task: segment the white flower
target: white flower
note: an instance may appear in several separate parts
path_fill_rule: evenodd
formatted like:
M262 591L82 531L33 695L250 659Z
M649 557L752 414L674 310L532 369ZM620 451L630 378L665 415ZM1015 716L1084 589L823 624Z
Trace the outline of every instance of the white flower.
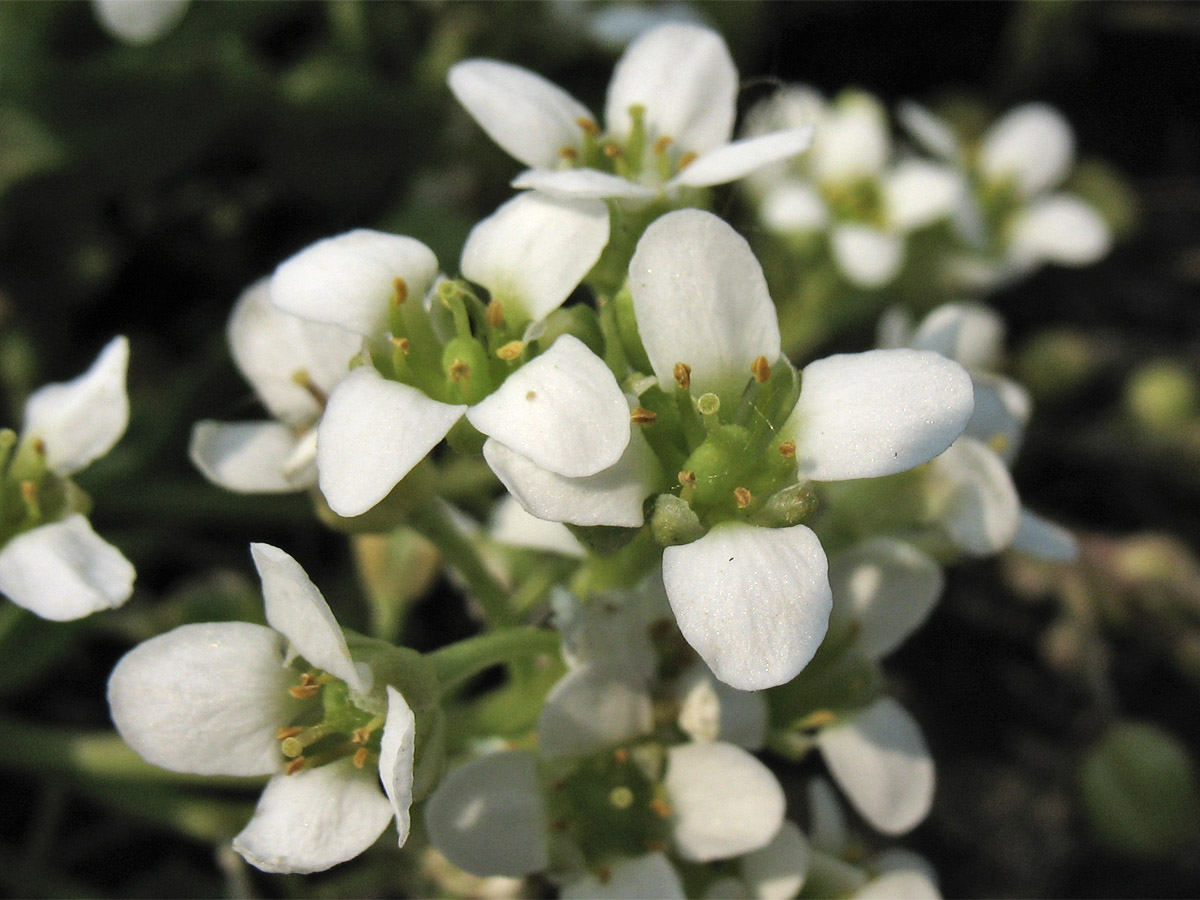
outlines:
M564 197L652 199L662 190L673 195L679 188L709 186L736 180L759 167L802 152L810 141L811 129L797 128L731 143L738 80L729 51L718 34L699 25L669 22L642 34L626 51L616 66L608 91L603 134L588 110L560 88L528 70L498 61L474 58L451 67L448 84L458 100L497 144L530 169L517 177L512 185Z
M791 85L752 109L746 128L751 135L785 126L813 125L816 130L811 151L789 165L776 165L759 171L753 178L762 221L771 230L785 234L828 231L831 251L840 270L855 285L874 289L888 283L897 275L904 261L906 234L950 216L958 206L964 186L962 176L950 166L913 158L894 159L885 111L875 98L863 92L847 91L831 104L812 88Z
M628 442L628 413L616 381L603 362L575 338L564 334L548 351L513 371L494 394L488 349L468 333L441 340L427 298L437 274L437 259L424 245L410 238L360 230L321 241L281 264L271 281L271 302L297 316L337 326L366 339L371 347L384 346L394 369L390 378L378 369L380 351L340 382L332 392L318 431L316 455L319 486L332 510L342 516L358 516L375 506L460 420L471 404L455 401L456 378L474 378L489 387L470 412L471 423L506 446L574 477L595 473L617 461ZM489 290L495 311L502 311L502 326L518 334L557 309L595 263L609 238L608 214L603 204L595 200L566 201L530 194L514 198L477 226L468 238L461 261L464 274ZM443 355L460 351L470 360L456 367Z
M16 604L44 618L59 621L75 619L122 604L132 593L135 570L120 552L97 535L84 515L73 511L73 492L79 491L66 480L109 451L124 433L130 416L125 384L130 349L124 336L112 339L85 373L69 382L42 386L27 401L20 441L14 450L10 443L0 462L7 502L0 540L7 539L0 551L0 591Z
M207 775L271 775L252 819L232 844L254 866L266 871L304 873L324 870L364 852L394 818L401 846L407 840L412 797L415 718L404 697L390 685L374 686L370 668L355 661L327 603L294 559L270 545L254 544L251 549L261 578L269 627L237 622L184 625L139 645L123 657L110 676L108 698L113 721L124 740L149 762L176 771ZM344 690L348 699L324 709L325 720L314 715L322 692ZM303 674L291 664L299 656L313 669ZM378 765L363 768L374 757ZM320 756L333 758L322 766Z
M315 484L316 425L321 416L326 398L338 383L349 374L349 361L362 347L362 338L336 326L312 322L282 311L270 302L270 282L264 278L247 289L238 300L227 324L227 338L234 362L274 419L266 421L229 423L206 420L194 425L188 452L194 464L212 482L233 492L278 493L302 490Z
M92 0L92 7L98 21L111 36L130 44L146 44L156 40L172 30L183 17L190 0Z

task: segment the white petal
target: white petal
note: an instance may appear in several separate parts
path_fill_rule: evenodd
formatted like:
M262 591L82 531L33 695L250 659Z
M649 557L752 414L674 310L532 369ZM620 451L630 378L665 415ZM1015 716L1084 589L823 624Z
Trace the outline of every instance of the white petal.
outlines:
M413 238L364 229L358 229L319 241L296 254L277 267L270 283L271 302L281 310L310 321L334 325L359 335L372 336L383 330L395 292L395 279L402 278L407 286L407 295L415 302L421 301L437 274L437 259L429 248Z
M0 592L18 605L46 619L57 621L74 620L95 612L120 606L130 597L135 576L134 568L118 550L95 533L87 519L77 512L60 521L36 527L13 538L0 550Z
M768 713L764 694L738 690L716 679L703 663L698 662L680 677L677 688L682 697L677 721L681 729L694 741L701 742L723 741L751 750L760 750L766 741Z
M724 221L707 212L689 209L671 212L652 223L642 235L630 265L630 284L640 337L662 389L674 391L674 364L681 362L691 366L692 391L696 395L709 391L737 399L750 377L750 365L761 355L773 364L781 354L777 317L761 268L747 242Z
M358 856L373 844L392 818L392 806L379 790L374 777L355 768L349 759L320 767L302 770L292 775L277 775L269 781L248 824L233 840L232 847L255 867L265 872L305 874L322 871Z
M413 772L415 745L415 718L411 709L401 694L388 684L386 690L388 700L386 719L383 730L378 767L380 778L387 798L391 805L399 838L399 846L404 846L410 831L410 809L413 798Z
M670 183L698 187L724 184L741 178L765 165L788 159L806 150L812 142L814 130L811 125L737 141L718 147L700 156L680 172Z
M468 419L477 429L550 472L571 477L594 475L618 462L630 441L629 408L612 372L581 340L565 333L545 352L509 375L501 387L467 412Z
M882 171L891 153L891 143L884 109L876 99L863 92L849 92L827 108L818 125L815 145L810 158L817 178L823 182L841 183L874 176Z
M891 281L899 271L904 259L904 237L861 225L837 225L831 235L832 249L839 268L854 285L867 288L881 287Z
M1019 451L1027 423L1032 412L1032 403L1028 391L1017 383L1003 377L986 373L976 373L973 379L975 408L964 434L982 441L995 451L1007 465L1011 466Z
M777 834L783 821L785 802L783 790L770 770L746 751L728 743L678 745L669 749L665 784L673 814L674 842L679 855L686 860L698 862L729 858L765 847Z
M1019 523L1020 501L1008 469L997 454L979 441L969 437L962 437L932 462L932 470L936 478L945 480L950 491L946 505L939 517L954 543L968 554L979 556L991 555L1008 546L1014 538Z
M318 430L317 463L320 488L332 510L340 516L350 517L362 514L377 504L442 440L466 410L466 406L445 404L434 400L412 386L384 379L375 369L365 365L354 370L332 394Z
M1071 562L1077 559L1079 551L1078 542L1069 530L1038 515L1027 509L1021 508L1017 530L1011 544L1014 549L1038 559L1054 562Z
M830 581L834 600L835 618L845 617L858 623L857 645L871 659L880 659L889 654L925 621L939 598L944 586L944 576L937 562L911 545L886 537L878 537L866 541L838 554L830 563Z
M270 279L262 279L243 292L234 308L227 326L226 335L235 364L250 383L272 416L292 425L307 425L319 418L321 406L311 392L296 381L295 375L300 372L315 386L327 395L349 371L349 360L361 350L361 337L336 326L312 322L284 312L271 302Z
M965 189L962 175L953 168L910 158L899 163L884 176L883 185L888 220L891 227L904 232L923 227L939 220L950 218L961 203L960 196Z
M1064 179L1074 160L1074 139L1070 126L1059 112L1045 104L1031 103L1012 109L993 125L984 137L980 150L979 165L985 177L991 181L1012 178L1023 195L1031 196L1056 186Z
M845 813L834 789L826 779L814 776L807 785L807 807L809 818L809 838L813 847L829 855L840 856L848 845L848 833Z
M186 624L138 645L119 661L108 681L108 701L113 722L124 741L148 762L170 770L205 775L257 776L279 772L284 762L275 733L300 706L286 692L297 683L294 672L284 666L284 642L276 632L264 626L240 622Z
M684 900L685 894L677 874L662 853L653 853L624 860L612 866L603 882L594 876L588 876L564 886L561 891L563 900L640 900L644 898L661 898L665 900Z
M910 135L924 150L946 161L953 162L957 160L960 151L958 139L950 127L926 108L912 101L902 101L897 108L897 119Z
M562 633L562 655L569 666L575 667L594 661L619 668L631 678L645 682L652 678L658 666L658 656L646 630L651 622L669 617L669 609L661 585L661 580L652 576L632 590L607 592L582 601L564 588L553 589L551 593L554 626Z
M189 0L93 0L92 7L100 24L113 37L130 44L144 44L152 42L172 30L185 13Z
M528 166L541 169L551 169L561 162L560 151L565 148L577 149L582 146L583 133L578 123L580 119L593 121L591 113L562 89L540 76L521 67L489 59L470 59L452 66L448 75L448 83L454 95L492 140L513 157Z
M512 494L501 497L494 508L489 529L491 538L500 543L581 558L587 555L580 543L563 524L534 516L525 509ZM513 454L501 445L493 443L493 452L498 445L505 454ZM485 442L485 459L488 456Z
M557 682L546 698L537 726L539 750L543 758L588 754L652 732L654 723L652 702L647 689L614 666L591 661L571 670Z
M615 175L588 168L563 170L534 169L525 171L512 180L511 187L532 190L560 199L569 200L591 199L596 200L613 199L650 200L656 196L656 190Z
M462 253L461 270L465 277L487 288L493 299L502 302L506 318L513 323L541 319L560 306L597 261L609 239L609 215L607 207L598 200L559 200L533 193L524 193L510 200L472 229Z
M858 812L876 829L890 835L905 833L924 819L931 807L934 788L933 763L916 721L891 697L882 697L850 721L825 728L818 733L817 740L827 766Z
M250 422L228 423L205 420L194 424L189 445L189 458L208 480L225 489L242 493L287 493L304 489L307 484L294 482L285 476L284 469L296 448L296 438L288 427L276 422Z
M68 382L42 386L30 396L25 406L22 441L39 437L45 444L46 463L51 470L61 475L71 475L107 453L123 434L128 424L129 404L126 389L126 375L129 358L129 346L126 337L120 336L110 341L85 373Z
M914 330L911 316L905 308L900 306L889 306L881 314L876 326L876 346L883 349L892 349L909 346L912 339Z
M450 771L427 801L425 812L425 821L430 841L454 864L478 876L499 875L519 877L544 869L548 865L546 825L534 755L526 751L506 751L483 756Z
M728 142L732 131L738 82L736 69L723 39L715 32L702 26L680 23L668 23L645 33L628 48L616 66L608 90L605 115L608 131L622 138L628 136L631 125L629 109L636 104L644 107L648 144L668 135L681 150L700 154Z
M741 690L758 690L788 682L809 662L825 634L831 605L826 556L815 534L804 525L775 529L760 528L735 521L719 524L697 542L664 549L663 578L681 633L721 681Z
M915 349L933 351L954 360L969 369L993 369L998 364L1004 341L1004 322L998 314L979 303L946 303L936 308L923 319L909 345Z
M1044 261L1070 266L1083 266L1097 261L1108 253L1112 244L1112 234L1106 222L1091 206L1074 196L1063 194L1056 194L1036 202L1021 212L1011 226L1009 253L1018 263L1031 265Z
M296 560L282 550L264 543L253 543L251 547L252 557L261 580L266 618L269 625L288 639L295 651L309 663L343 680L354 690L365 693L371 687L369 671L364 676L352 659L343 633L327 602Z
M940 454L962 433L973 408L973 390L969 375L957 364L931 352L898 349L836 355L813 362L803 369L801 392L794 412L782 430L794 437L800 474L814 480L829 481L881 476L907 470Z
M785 820L776 836L768 845L745 856L741 863L743 877L750 884L754 897L760 900L790 900L798 894L805 881L811 855L809 843L798 826L790 820Z
M483 450L485 459L505 487L530 514L541 519L584 526L604 525L624 527L639 527L644 523L643 503L662 479L661 467L642 434L635 428L631 433L630 443L616 464L594 475L576 478L558 475L545 469L493 439L486 440Z
M861 887L852 895L855 900L939 900L942 896L935 883L924 872L909 870L885 873L871 880Z
M763 222L769 229L784 233L800 233L824 229L828 223L829 214L826 206L818 191L809 183L789 178L772 186L763 198L759 213Z

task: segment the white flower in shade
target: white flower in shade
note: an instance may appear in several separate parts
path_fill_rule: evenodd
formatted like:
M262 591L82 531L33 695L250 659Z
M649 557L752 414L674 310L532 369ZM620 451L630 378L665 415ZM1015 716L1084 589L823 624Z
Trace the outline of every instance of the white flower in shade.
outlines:
M370 847L394 818L401 846L407 840L412 797L415 717L404 697L390 685L375 685L370 668L354 660L329 606L296 561L282 551L265 544L253 544L252 551L262 582L267 621L271 627L235 622L184 625L139 645L122 658L109 679L108 697L112 718L123 739L148 762L176 771L205 775L270 776L250 823L234 838L233 847L255 867L272 872L315 873L352 858ZM339 691L338 702L322 705L321 696ZM293 664L300 657L309 669Z
M913 331L900 311L890 311L880 322L880 343L936 352L963 365L971 376L974 394L974 411L964 431L963 444L932 468L946 479L952 496L942 504L943 521L956 544L973 555L989 555L1010 546L1035 557L1052 561L1071 561L1078 555L1077 545L1072 535L1065 529L1021 507L1007 467L1013 466L1033 407L1028 393L1021 385L994 372L1001 362L1004 334L1003 320L992 310L974 303L949 303L934 309ZM1003 465L989 458L989 450Z
M271 281L272 303L300 317L337 326L385 349L348 375L331 394L317 434L318 485L333 511L342 516L358 516L376 505L461 419L470 404L455 401L454 379L471 369L442 358L456 340L477 352L475 378L490 379L488 354L496 352L463 333L444 344L436 335L426 298L437 275L437 259L424 245L410 238L360 230L321 241L281 264ZM609 369L576 338L564 334L547 352L513 371L499 389L470 408L471 423L516 452L550 463L550 468L574 477L593 474L617 462L629 441L628 409ZM558 308L595 263L609 238L608 214L601 201L566 201L530 194L514 198L477 226L467 240L462 259L463 274L489 290L500 325L517 335ZM379 371L380 355L393 360L392 378Z
M75 510L84 503L69 478L108 452L124 434L130 413L125 384L129 355L128 341L120 336L109 342L86 372L70 382L42 386L26 402L20 440L9 430L0 459L0 482L5 498L0 526L0 591L16 604L47 619L65 622L120 605L131 595L136 572L122 553L95 533L85 515Z
M154 41L171 31L183 17L190 0L92 0L92 7L98 21L110 35L128 44L146 44Z
M664 550L662 575L680 630L720 680L745 691L786 683L807 664L825 634L831 601L825 553L813 531L803 524L767 529L735 517L717 522L701 539ZM660 218L644 233L629 269L634 309L644 348L662 389L675 390L677 363L689 367L691 392L716 394L722 408L736 408L752 367L760 357L771 366L783 364L775 315L762 272L745 241L714 215L685 209ZM876 477L910 469L941 453L961 432L972 410L970 379L960 366L935 353L895 350L835 356L813 362L802 371L799 399L772 439L776 450L784 443L795 462L794 480L828 481ZM739 457L721 461L720 466L757 465Z
M913 158L895 159L885 110L875 98L860 91L847 91L831 103L812 88L790 85L754 108L747 118L747 133L756 134L784 127L814 126L815 134L811 151L788 164L778 164L756 172L752 180L764 225L781 234L828 232L832 255L842 273L857 286L873 288L889 283L904 263L906 234L952 216L965 186L961 175L951 166Z
M529 169L514 180L513 185L559 196L645 200L686 187L705 187L739 179L760 166L801 153L810 141L811 129L797 127L730 144L739 79L728 49L718 33L693 23L667 23L642 34L626 51L617 65L608 90L603 133L587 108L552 83L523 68L495 60L471 59L451 67L448 82L454 95L493 140Z
M349 372L350 359L362 349L362 338L334 325L311 322L282 311L270 302L270 282L264 278L247 289L237 301L227 326L227 339L234 362L273 418L267 421L228 423L209 420L198 422L193 429L188 452L194 464L211 482L235 492L278 493L303 490L316 484L316 427L329 394Z
M1007 281L1046 263L1074 266L1087 265L1105 256L1113 243L1110 227L1096 210L1075 195L1056 190L1067 177L1076 159L1073 131L1059 112L1044 103L1029 103L1010 110L985 133L976 148L965 147L947 124L915 103L901 106L898 116L915 139L933 155L971 169L980 186L974 200L962 208L959 223L965 237L976 244L998 239L1003 249L999 261L985 256L964 258L956 270L959 277L976 286L987 287Z
M641 898L661 898L665 900L684 900L686 895L678 875L664 854L657 852L621 861L608 870L604 879L590 875L567 884L561 889L561 896L566 900L637 900Z

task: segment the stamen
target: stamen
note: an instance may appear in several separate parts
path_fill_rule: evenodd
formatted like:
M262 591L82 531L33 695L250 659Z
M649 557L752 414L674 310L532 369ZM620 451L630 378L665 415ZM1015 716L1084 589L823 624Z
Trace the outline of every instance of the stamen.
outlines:
M369 754L369 752L366 747L360 747L354 754L352 761L355 767L359 769L363 769L367 761Z
M1003 454L1009 449L1009 440L1003 433L997 432L987 441L987 445L998 454Z
M679 362L673 366L673 376L680 388L684 390L690 389L690 383L691 367L685 363Z
M497 357L507 362L516 361L524 351L525 345L523 341L515 340L507 343L498 348L496 352Z
M655 798L649 803L649 807L653 813L661 818L666 819L670 817L672 813L670 805L660 798Z
M619 748L614 751L613 757L615 762L619 764L624 764L628 762L629 758L629 751L625 748Z
M641 425L647 425L655 423L657 419L657 415L652 411L639 406L631 412L631 420L634 424Z
M402 277L396 277L393 281L394 292L392 302L397 306L403 305L407 300L409 292L407 282Z
M697 156L696 152L688 152L681 157L677 167L677 172L680 172L696 160Z
M673 141L671 137L667 135L663 135L656 140L652 146L652 150L655 155L662 155Z
M284 771L286 775L292 775L304 768L308 761L303 756L290 760L285 766Z
M751 371L755 379L758 384L764 384L769 380L771 373L771 368L765 356L760 355L754 361L751 366Z
M499 301L493 300L486 306L486 320L491 327L498 329L504 325L504 319L503 304Z
M293 372L291 378L293 382L302 388L323 408L327 405L328 395L317 385L312 380L307 370L303 369L298 369Z
M610 143L603 146L603 153L610 158L615 160L623 156L623 151L617 144Z
M599 127L593 120L583 117L576 118L576 124L587 134L593 136L597 136L601 133Z
M47 451L46 445L44 439L39 436L33 439L32 445L36 453L42 456L45 456Z
M693 487L696 483L696 476L694 472L685 470L678 473L678 481L682 487Z
M406 355L409 353L410 347L410 342L408 338L392 336L391 341L394 348Z
M304 730L301 726L287 726L279 728L275 735L275 740L282 741L299 734Z
M293 687L289 690L289 694L294 698L299 700L308 699L316 695L321 690L321 685L317 683L311 683L307 684L303 684Z
M734 495L736 504L739 509L744 509L750 506L753 500L751 492L747 489L743 487L737 487L734 491Z
M455 358L448 369L448 375L451 381L461 384L467 381L471 374L471 369L469 365L460 358Z
M788 440L781 443L778 448L781 455L782 456L789 459L795 456L796 448L795 441L791 440Z
M559 156L563 159L573 163L578 159L578 151L574 148L569 146L565 146L559 149Z

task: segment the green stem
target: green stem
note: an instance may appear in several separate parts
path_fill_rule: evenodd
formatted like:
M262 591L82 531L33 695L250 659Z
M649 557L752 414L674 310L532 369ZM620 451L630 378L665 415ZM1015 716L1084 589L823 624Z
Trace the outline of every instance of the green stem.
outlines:
M509 602L509 592L487 568L474 545L451 520L442 504L438 502L422 503L412 511L408 524L440 550L446 560L467 582L472 593L482 606L488 623L494 627L514 624L516 618Z
M556 632L532 627L520 627L494 631L461 641L427 654L426 659L432 662L444 695L475 675L494 665L511 663L531 657L559 653L560 639Z

